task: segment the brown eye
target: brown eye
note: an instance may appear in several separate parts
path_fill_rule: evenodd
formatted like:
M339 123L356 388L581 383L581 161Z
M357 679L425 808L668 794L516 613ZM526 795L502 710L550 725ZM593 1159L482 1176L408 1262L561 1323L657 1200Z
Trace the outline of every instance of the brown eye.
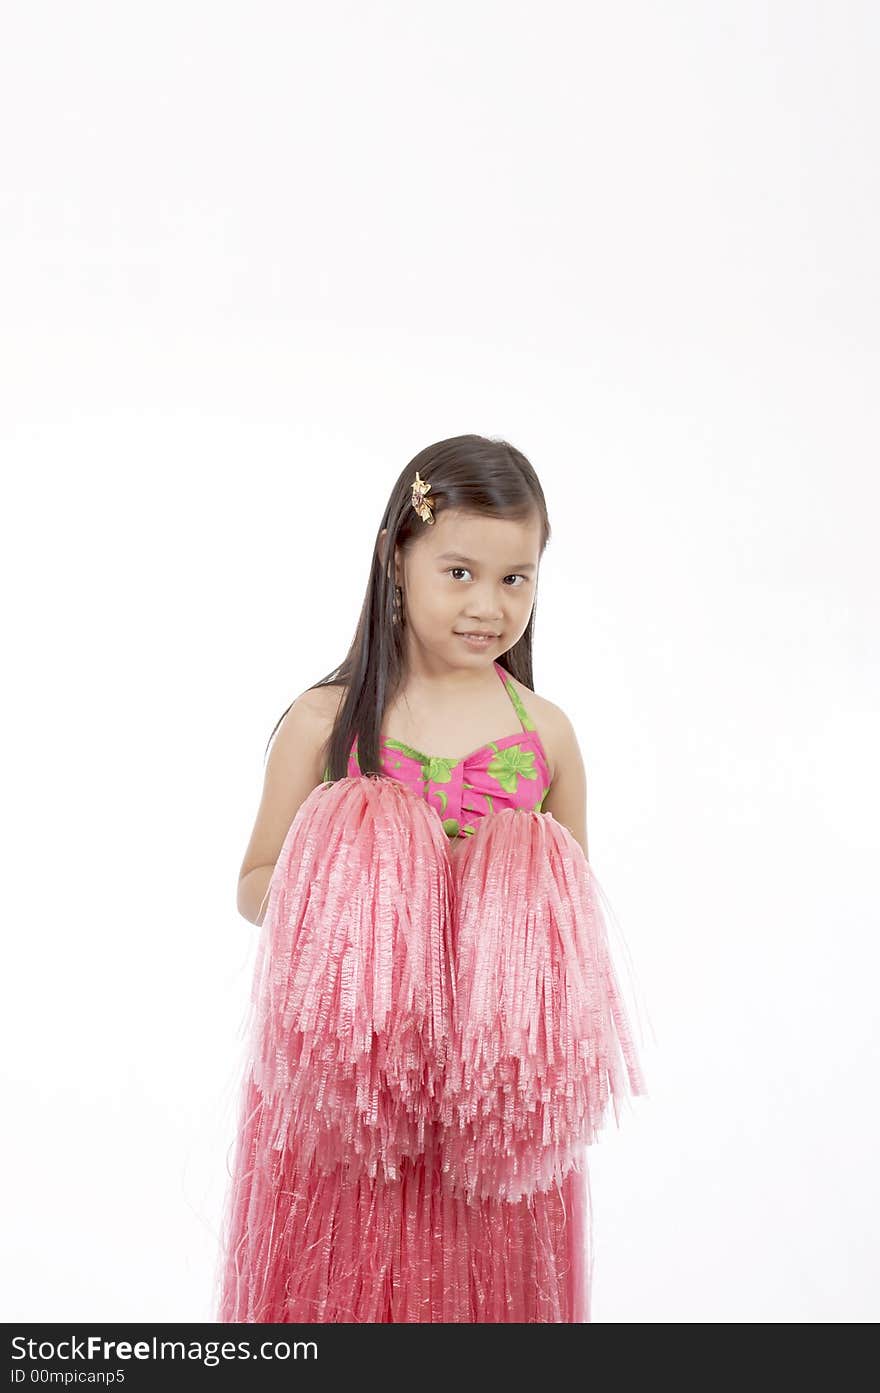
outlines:
M463 572L470 574L469 568L463 567L452 567L447 570L446 574L452 574L455 572ZM527 584L528 577L519 573L510 573L515 578ZM506 588L522 588L519 586L509 586ZM511 577L505 577L506 580Z

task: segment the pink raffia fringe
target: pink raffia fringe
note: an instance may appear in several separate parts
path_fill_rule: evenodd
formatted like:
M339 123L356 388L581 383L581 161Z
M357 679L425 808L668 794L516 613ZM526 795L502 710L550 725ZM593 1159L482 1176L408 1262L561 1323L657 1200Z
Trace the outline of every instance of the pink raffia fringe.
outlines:
M288 832L271 881L254 971L245 1073L217 1277L219 1321L589 1321L592 1216L584 1148L596 1139L610 1099L616 1116L623 1094L646 1092L610 953L600 890L578 843L551 815L508 809L487 818L455 859L435 811L398 780L357 776L319 785L302 804Z
M329 1170L341 1160L395 1178L401 1158L424 1151L426 1124L435 1118L447 1051L451 1014L450 941L452 888L445 834L436 813L396 781L352 778L316 788L298 811L286 838L272 879L252 991L252 1075L265 1103L271 1105L271 1147L297 1146L300 1162Z
M567 828L548 814L509 808L487 819L455 864L457 885L455 968L457 1003L441 1108L445 1125L443 1174L450 1186L478 1196L516 1199L559 1182L579 1161L584 1147L597 1139L610 1098L619 1125L619 1103L630 1089L636 1096L646 1091L621 992L614 971L598 885L582 849Z

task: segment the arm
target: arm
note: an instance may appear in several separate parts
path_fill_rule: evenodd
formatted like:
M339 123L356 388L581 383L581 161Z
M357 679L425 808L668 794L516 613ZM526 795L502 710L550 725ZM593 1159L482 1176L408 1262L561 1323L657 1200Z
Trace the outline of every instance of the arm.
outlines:
M262 923L267 903L267 891L282 845L298 809L309 794L323 780L318 757L327 732L325 700L320 691L307 691L297 698L283 718L270 749L265 771L261 801L239 874L237 897L237 908L244 918L257 925Z
M257 925L262 924L268 901L268 890L275 867L274 863L255 867L242 875L238 883L237 898L237 907L240 914L249 921Z
M587 833L587 796L585 767L575 731L569 719L558 706L555 710L552 732L554 773L551 785L543 804L543 811L551 813L555 820L566 826L583 849L585 857L589 860Z

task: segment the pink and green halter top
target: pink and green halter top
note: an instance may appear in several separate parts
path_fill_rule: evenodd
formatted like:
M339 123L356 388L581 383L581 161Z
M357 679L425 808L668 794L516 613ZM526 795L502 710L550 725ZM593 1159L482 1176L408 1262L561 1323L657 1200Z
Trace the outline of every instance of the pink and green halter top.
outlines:
M510 676L498 662L494 662L495 669L513 705L522 727L521 732L490 742L458 760L428 755L394 739L383 740L381 748L383 773L407 785L437 811L449 838L472 836L480 818L510 807L540 812L550 785L549 763L540 737ZM349 757L348 776L355 777L360 774L356 736Z

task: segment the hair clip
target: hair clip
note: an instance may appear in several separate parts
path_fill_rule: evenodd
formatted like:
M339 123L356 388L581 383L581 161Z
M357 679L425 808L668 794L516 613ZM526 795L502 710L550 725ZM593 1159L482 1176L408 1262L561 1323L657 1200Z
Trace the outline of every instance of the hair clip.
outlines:
M412 493L411 504L422 520L433 524L435 520L433 514L435 500L426 498L427 491L431 489L431 483L420 479L418 471L416 471L415 478L412 487Z

